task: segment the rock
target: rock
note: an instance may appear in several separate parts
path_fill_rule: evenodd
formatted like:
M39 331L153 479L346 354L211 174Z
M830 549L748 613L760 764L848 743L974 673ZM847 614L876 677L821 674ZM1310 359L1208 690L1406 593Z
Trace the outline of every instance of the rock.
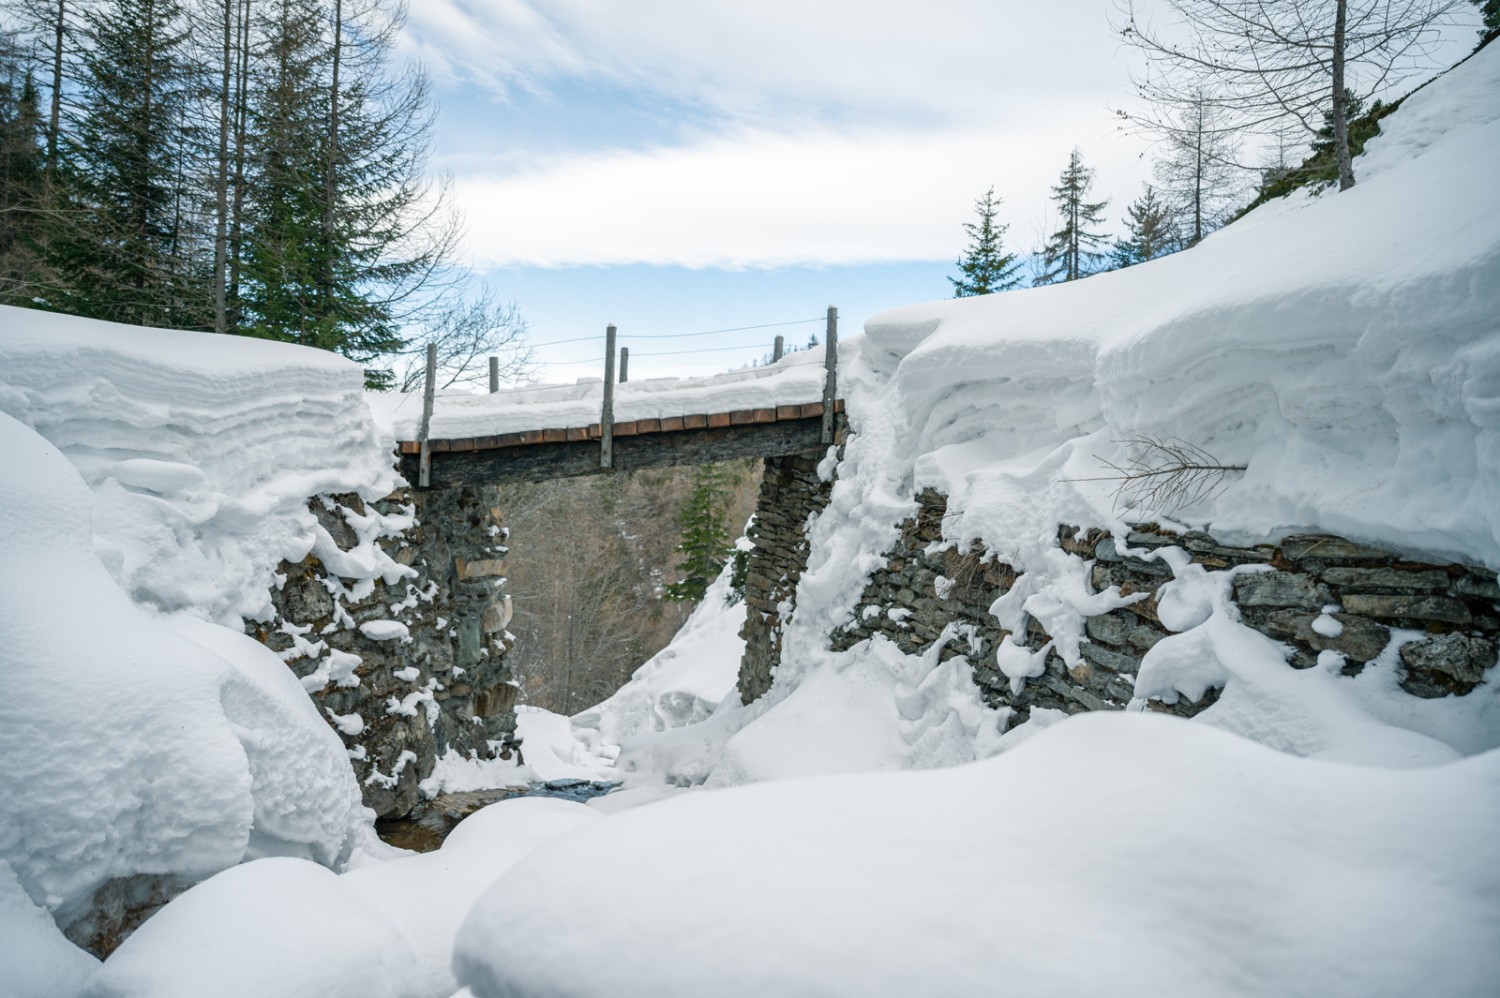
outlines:
M1442 592L1448 588L1448 575L1441 570L1404 570L1389 567L1377 568L1331 567L1320 573L1323 581L1342 590L1362 593L1395 590L1402 592Z
M1433 621L1463 625L1469 624L1472 618L1468 609L1462 602L1446 597L1429 596L1352 594L1344 596L1342 601L1345 611L1357 615L1396 620Z
M1453 590L1457 595L1474 598L1500 601L1500 585L1493 576L1485 577L1471 571L1459 576L1454 582Z
M1308 576L1300 573L1274 571L1239 575L1233 579L1234 599L1241 607L1293 607L1316 609L1334 601L1331 591Z
M1352 561L1387 560L1391 557L1389 552L1363 545L1338 537L1326 535L1295 535L1284 538L1279 547L1283 558L1294 562L1309 558L1330 562Z
M1431 698L1468 693L1482 681L1485 671L1495 664L1497 655L1495 642L1454 632L1403 645L1399 654L1407 673L1400 685L1415 696Z
M1085 632L1090 639L1113 645L1125 645L1131 625L1126 620L1115 614L1107 613L1087 618L1085 622Z
M1377 657L1389 641L1389 630L1378 623L1345 613L1336 613L1332 615L1343 626L1340 634L1334 638L1313 631L1312 624L1319 614L1292 609L1275 611L1268 618L1265 630L1273 637L1295 641L1318 652L1329 650L1340 652L1352 661L1367 662Z
M506 575L506 561L502 558L484 558L473 560L458 557L454 559L457 577L466 580L473 579L502 577Z

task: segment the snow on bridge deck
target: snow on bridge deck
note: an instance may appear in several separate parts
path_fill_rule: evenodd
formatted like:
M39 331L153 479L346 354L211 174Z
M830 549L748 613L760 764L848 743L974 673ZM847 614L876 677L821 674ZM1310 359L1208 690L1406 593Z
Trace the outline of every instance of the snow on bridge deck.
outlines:
M804 452L822 446L825 365L821 350L789 354L775 365L702 378L658 378L618 384L614 387L611 469L622 470ZM603 380L590 380L571 385L533 386L488 394L438 393L429 429L431 487L570 477L607 471L601 464ZM371 401L387 403L406 478L416 482L422 396L414 394ZM836 400L835 413L843 412L843 400Z

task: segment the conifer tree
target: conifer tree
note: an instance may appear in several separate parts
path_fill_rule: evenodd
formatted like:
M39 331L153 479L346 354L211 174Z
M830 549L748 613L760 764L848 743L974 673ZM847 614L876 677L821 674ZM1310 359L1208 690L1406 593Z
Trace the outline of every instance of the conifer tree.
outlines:
M1124 221L1127 237L1116 241L1113 255L1116 268L1125 267L1151 260L1177 251L1181 245L1179 232L1170 210L1150 184L1146 184L1141 196L1128 207Z
M720 465L700 465L695 470L692 491L682 510L679 520L682 539L676 550L683 557L677 568L683 578L667 587L665 595L668 600L695 602L701 600L732 554L726 522L731 482L728 470Z
M0 56L4 56L4 75L0 75L0 303L29 304L41 290L41 265L38 255L38 239L46 213L46 205L42 123L37 90L30 72L20 73L21 62L12 36L0 36Z
M1087 197L1093 183L1093 169L1084 166L1079 149L1074 149L1057 185L1052 190L1052 200L1056 204L1062 220L1062 227L1051 235L1043 251L1043 272L1037 279L1038 284L1077 280L1094 272L1102 258L1101 248L1107 244L1105 235L1092 229L1100 223L1108 201L1088 202Z
M1003 242L1008 225L994 223L1000 199L996 198L993 186L975 203L978 221L964 223L964 229L971 241L957 263L961 276L948 278L954 288L955 298L988 294L1016 288L1021 280L1015 275L1020 265L1015 254L1005 252Z
M433 191L425 181L425 164L432 121L427 79L417 70L393 77L387 67L401 12L383 1L275 0L261 28L265 36L264 81L252 98L249 164L251 197L242 281L254 333L338 351L362 363L401 350L401 327L419 320L432 302L458 231L446 210L446 190ZM394 379L390 371L366 371L373 387L384 387Z
M186 52L182 9L177 0L110 0L84 15L89 45L83 56L77 107L63 140L60 174L68 199L69 221L49 243L49 258L64 277L65 287L53 306L77 314L142 325L204 328L209 296L205 280L192 259L194 207L186 187L194 147L187 108L197 82Z

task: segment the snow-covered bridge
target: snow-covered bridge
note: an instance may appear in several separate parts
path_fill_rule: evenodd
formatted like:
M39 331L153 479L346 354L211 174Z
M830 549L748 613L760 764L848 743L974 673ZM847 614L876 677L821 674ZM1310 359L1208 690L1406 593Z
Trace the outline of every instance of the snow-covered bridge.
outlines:
M615 384L611 363L604 377L571 385L526 387L487 394L435 394L421 412L410 403L394 419L403 476L420 487L443 488L521 480L535 481L651 467L709 463L752 457L778 457L812 452L838 441L844 402L837 397L837 337L830 336L823 351L795 352L770 365L700 379L659 378Z

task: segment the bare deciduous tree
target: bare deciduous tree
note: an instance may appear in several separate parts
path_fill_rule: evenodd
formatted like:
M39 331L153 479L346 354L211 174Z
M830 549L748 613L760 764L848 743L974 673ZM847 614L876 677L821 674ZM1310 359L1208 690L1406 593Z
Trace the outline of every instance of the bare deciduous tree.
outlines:
M1160 123L1163 109L1179 109L1189 102L1202 101L1236 127L1268 133L1285 120L1295 120L1308 136L1316 135L1327 117L1331 121L1341 190L1353 186L1344 99L1346 88L1364 100L1382 93L1399 80L1426 65L1439 31L1465 0L1163 0L1179 20L1162 29L1138 16L1135 0L1124 0L1115 29L1126 43L1145 54L1148 69L1135 80L1139 93L1155 110L1131 119L1148 128Z
M499 380L503 383L512 383L526 378L532 369L532 349L524 342L528 326L515 301L502 301L487 287L476 298L458 301L439 313L427 317L420 332L408 340L397 361L399 391L416 391L424 379L426 347L430 342L437 345L437 388L442 389L458 385L481 386L488 378L487 357L499 357Z

